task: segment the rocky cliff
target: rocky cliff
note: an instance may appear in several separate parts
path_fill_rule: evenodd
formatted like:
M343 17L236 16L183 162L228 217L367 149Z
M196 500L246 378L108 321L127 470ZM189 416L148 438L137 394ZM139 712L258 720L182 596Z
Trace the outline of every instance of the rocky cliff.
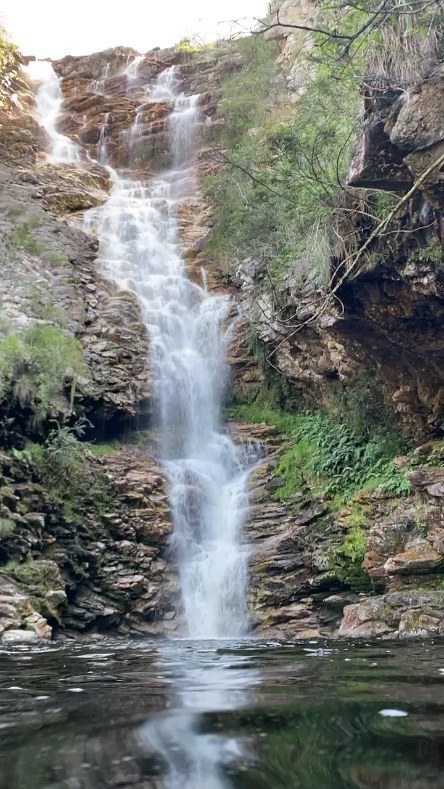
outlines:
M222 121L217 112L221 74L235 72L242 63L235 53L224 47L194 51L156 50L142 55L122 47L84 57L67 57L53 64L61 79L64 101L58 127L79 147L79 162L57 164L46 157L48 141L39 123L35 103L36 88L16 53L13 74L1 120L2 178L2 247L5 263L0 285L2 312L0 411L3 446L0 492L1 637L7 641L64 634L113 632L152 635L171 632L180 627L178 590L171 545L171 523L165 479L155 460L157 439L152 423L152 379L148 338L137 297L108 280L98 266L94 208L104 203L112 186L109 171L99 163L105 146L108 160L121 171L147 180L170 156L166 126L168 101L145 101L148 85L169 66L179 65L183 91L198 94L202 125L206 132ZM180 203L180 233L191 277L201 280L205 258L203 241L208 234L208 208L200 195ZM203 133L196 166L202 175L213 167ZM221 288L220 277L208 270L208 287ZM139 134L135 137L136 108Z
M144 180L168 159L165 101L143 103L147 85L167 66L178 64L185 92L198 94L202 122L197 164L201 186L197 198L183 202L180 213L181 237L191 276L200 281L204 269L209 288L229 290L236 302L228 363L232 366L234 418L229 427L238 441L260 443L262 457L250 478L250 506L244 534L251 555L249 601L253 631L277 635L366 637L442 635L444 631L444 547L442 446L443 370L442 168L435 168L394 215L388 232L375 232L381 219L372 207L386 190L402 197L441 153L444 133L441 120L442 65L400 91L373 89L352 112L361 115L343 194L333 196L341 208L330 228L334 238L328 260L329 288L300 275L300 261L294 257L278 279L271 278L266 251L243 255L233 248L228 267L214 251L218 217L217 190L231 156L230 126L238 124L249 145L265 145L267 164L247 177L264 190L264 173L271 172L278 124L303 114L314 70L305 60L314 43L309 33L286 26L270 29L265 73L273 71L272 90L285 98L252 129L244 105L255 98L238 95L239 77L249 69L249 49L230 44L210 48L154 50L142 56L122 47L84 57L67 57L54 63L65 97L59 129L78 144L82 160L72 165L49 163L45 156L46 141L34 108L35 87L20 69L17 55L0 113L1 243L4 263L1 276L0 427L2 438L0 501L0 635L4 640L58 634L126 633L167 634L180 628L180 606L171 545L171 524L165 480L155 461L149 343L137 298L108 281L98 267L93 208L105 202L112 180L100 162L104 148L113 166ZM327 440L346 448L329 466L325 445L299 420L296 427L286 418L302 410L334 413L338 394L345 392L346 409L354 412L349 391L356 392L356 382L363 382L364 399L377 403L376 414L365 409L361 434L347 422ZM286 2L279 17L291 25L310 26L316 9L309 3ZM389 450L374 450L388 408L400 435ZM276 234L282 224L265 206L254 233ZM254 214L246 184L240 184L235 201ZM352 255L370 239L362 265L347 269ZM367 477L359 470L371 447L375 456ZM280 402L266 413L257 406L273 396ZM58 363L48 363L48 347L60 349ZM44 346L37 363L29 348ZM279 138L281 160L287 148ZM141 134L130 134L135 122Z
M276 242L275 255L290 250L291 260L276 277L274 260L253 252L255 245L244 231L236 251L237 267L234 277L246 322L232 349L235 366L247 346L253 352L237 378L237 397L254 402L239 413L276 425L285 449L276 449L276 434L271 455L252 473L252 504L246 530L253 544L250 603L256 628L314 637L320 634L350 637L443 635L443 475L442 462L444 314L442 221L444 205L442 99L444 95L442 49L420 39L415 44L423 54L421 62L399 65L395 57L398 30L386 32L392 50L368 55L366 83L354 105L361 118L345 168L341 193L337 190L342 163L332 140L342 133L340 122L319 122L312 133L292 121L268 134L265 156L277 175L255 188L266 199L263 187L274 190L275 205L291 162L312 170L297 181L305 191L298 210L307 212L313 199L307 191L318 194L320 217L324 191L328 208L325 225L315 217L308 263L283 242ZM267 35L277 39L296 115L309 124L327 89L314 50L317 40L303 28L326 29L316 3L277 2ZM382 425L389 414L392 447L372 466L369 456L388 434ZM242 138L230 147L229 157L249 167ZM328 187L328 156L336 156L336 188ZM320 434L304 411L326 414ZM402 457L396 456L396 434L406 436ZM392 468L385 480L379 469L391 458ZM327 126L330 137L324 161L323 137ZM350 111L342 89L334 97ZM399 472L403 480L395 494L394 478ZM237 216L227 215L232 228L237 231ZM251 210L257 211L254 190L250 192ZM303 411L291 427L290 413ZM290 198L297 207L299 196L289 189ZM322 278L315 272L322 254ZM285 207L284 219L291 223L291 214ZM307 147L298 155L301 138ZM254 153L256 162L261 154L259 145ZM255 357L256 374L250 372ZM286 155L287 170L280 164Z

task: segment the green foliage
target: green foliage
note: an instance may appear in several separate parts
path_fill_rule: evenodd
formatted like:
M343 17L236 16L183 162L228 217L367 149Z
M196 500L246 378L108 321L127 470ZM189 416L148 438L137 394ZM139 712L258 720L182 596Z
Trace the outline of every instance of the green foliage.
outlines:
M283 482L276 494L277 499L285 500L309 486L319 495L334 500L337 506L348 500L359 490L378 490L395 496L407 494L411 486L403 471L393 463L393 457L404 448L402 440L393 429L383 425L370 431L359 429L339 421L333 414L324 412L312 413L308 412L294 413L277 412L266 405L254 403L236 409L236 415L249 421L273 424L289 438L290 446L281 456L276 472Z
M284 76L277 67L274 44L256 35L241 41L245 66L223 81L223 107L225 121L220 142L223 167L205 180L207 196L214 207L213 233L210 248L221 268L230 273L240 260L250 258L265 265L262 287L275 289L283 278L293 292L328 288L332 272L340 262L355 254L378 221L389 213L398 199L392 194L345 189L361 108L361 85L365 73L365 90L390 91L391 101L399 94L401 88L422 74L432 73L442 53L442 26L437 24L439 3L414 4L404 13L383 12L372 17L378 6L376 2L338 9L326 0L319 0L316 24L322 29L351 36L350 40L316 33L311 36L313 46L299 51L296 74L301 86L295 91L295 105L288 107L288 94L280 90ZM362 258L362 267L376 265L378 261L371 248ZM385 249L391 240L387 238L381 246ZM404 54L412 52L412 61ZM362 28L363 34L352 38Z
M196 36L184 36L175 46L176 51L183 53L192 53L213 48L214 44L212 43L207 43L201 40Z
M65 264L69 263L69 259L66 255L59 253L51 251L44 251L44 257L50 262L54 264Z
M33 312L36 317L46 322L50 322L55 324L61 328L65 328L68 320L68 314L63 308L50 302L45 302L35 302L33 305Z
M37 218L35 217L24 222L17 224L10 235L10 241L13 246L24 249L33 255L40 255L45 251L46 245L40 240L36 238L32 231L37 226L38 222Z
M272 127L270 115L280 101L285 84L282 73L276 63L279 50L275 42L267 40L260 36L249 36L232 43L233 56L241 57L243 64L241 70L235 70L223 78L221 105L225 120L222 130L222 140L225 145L232 147L246 142L246 137L254 138L258 135L251 132L268 124Z
M46 440L43 444L27 442L24 453L38 469L42 482L53 502L61 507L67 519L81 514L84 508L100 517L103 510L111 507L111 499L108 481L105 476L92 466L89 461L92 444L81 440L84 433L84 425L80 420L76 425L58 427L50 431Z
M391 435L395 440L393 447L393 452L398 454L405 450L404 442L397 432L395 414L393 408L388 408L384 402L380 385L376 379L364 376L346 384L339 382L332 384L329 398L328 409L337 421L344 423L353 431L364 434L383 430Z
M0 540L5 538L12 534L16 526L15 522L8 518L4 517L0 517Z
M63 498L69 488L74 488L78 487L85 472L87 445L81 442L78 437L79 429L66 426L51 430L44 445L37 444L29 445L28 449L34 461L38 463L40 470L44 475L48 488L56 494L60 493Z
M4 27L0 25L0 107L5 104L10 95L10 86L9 82L11 74L16 75L19 65L19 57L18 48L10 41L9 36Z
M2 399L11 394L22 407L26 405L31 406L38 421L50 414L58 412L56 400L64 392L66 384L66 374L70 371L71 380L85 372L82 347L76 338L63 334L58 327L43 323L37 323L22 331L7 331L0 336L0 398Z
M285 107L280 87L283 76L277 69L275 45L258 37L244 40L246 66L223 81L225 123L222 142L226 150L226 165L205 181L209 199L215 207L215 218L211 250L222 261L236 261L250 256L265 263L270 277L280 277L286 272L290 273L296 285L324 286L328 283L330 266L330 224L335 208L332 198L338 190L338 182L345 180L357 121L358 85L346 68L339 81L333 78L333 63L305 62L309 87L299 99L296 112Z
M12 247L18 249L24 249L31 254L41 256L49 262L55 265L69 263L69 259L65 254L57 252L49 248L47 244L36 236L34 231L40 224L40 220L38 216L33 216L25 221L16 224L12 232L10 233L9 240ZM13 209L17 208L14 205Z
M97 456L107 456L115 454L118 450L118 446L116 442L100 442L98 443L92 443L88 445L89 451L93 454Z
M367 533L360 527L356 526L349 531L346 536L342 548L343 554L356 564L361 564L364 558L367 546Z

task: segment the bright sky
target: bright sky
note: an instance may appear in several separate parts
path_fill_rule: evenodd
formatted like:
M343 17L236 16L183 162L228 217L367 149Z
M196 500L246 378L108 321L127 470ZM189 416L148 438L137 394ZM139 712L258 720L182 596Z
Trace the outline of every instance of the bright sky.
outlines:
M207 40L226 35L230 30L230 20L240 20L236 29L249 30L254 17L264 16L268 5L267 0L68 0L0 0L0 15L6 28L23 53L44 57L58 58L68 54L86 54L118 45L130 46L142 52L157 46L163 47L172 45L185 36L197 35Z

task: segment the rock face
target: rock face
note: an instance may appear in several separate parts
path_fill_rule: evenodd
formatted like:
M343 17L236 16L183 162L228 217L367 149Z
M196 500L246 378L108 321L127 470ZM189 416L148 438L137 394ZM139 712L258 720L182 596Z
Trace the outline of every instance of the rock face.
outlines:
M387 91L387 96L379 90L375 95L370 94L367 98L363 132L357 143L355 155L350 170L349 182L352 186L400 191L411 186L424 170L444 153L443 99L444 93L444 78L439 75L413 85L406 91L397 90ZM443 207L443 182L442 167L437 166L427 179L422 190L430 204L439 210Z
M268 445L268 455L257 465L250 478L250 508L245 527L245 533L250 553L250 605L252 629L272 636L369 638L379 636L402 638L444 635L444 496L442 467L430 468L411 473L413 494L402 500L378 493L359 494L354 506L365 516L363 531L366 545L364 559L354 560L345 547L345 541L353 528L353 513L347 507L335 515L326 503L301 494L294 500L278 500L275 493L280 483L275 471L280 455L279 438L264 424L252 432L244 426L243 439L256 436Z
M244 314L265 345L269 368L280 370L294 391L294 401L306 398L325 408L338 382L349 384L363 379L375 381L387 405L393 406L404 433L417 437L440 434L444 410L444 349L442 329L444 317L443 241L444 219L443 162L434 169L406 204L397 213L388 231L375 239L348 277L345 272L357 248L377 226L377 220L362 221L362 210L378 216L377 206L387 190L398 192L400 198L444 152L443 108L444 82L440 63L429 76L405 87L364 87L363 116L348 177L349 193L334 198L347 219L338 219L329 236L331 285L339 287L332 298L327 287L301 284L296 258L283 280L270 285L261 260L241 260L236 277ZM286 63L286 74L303 72L301 90L310 91L310 69L305 53L313 45L308 33L285 25L316 26L316 8L312 3L287 0L272 4L271 26L279 20L282 26L272 27L265 35L280 40L282 62ZM298 90L292 90L297 112Z
M84 211L102 205L112 185L108 172L99 162L106 147L107 160L123 171L131 160L134 175L144 179L169 160L166 121L171 107L164 101L149 102L147 87L163 69L179 63L184 91L200 94L201 121L208 128L215 117L221 73L238 67L224 54L210 50L190 56L172 49L156 50L138 58L133 50L118 48L86 57L66 58L53 64L61 78L64 100L60 129L80 145L80 164L53 164L45 156L47 140L37 121L33 99L34 86L19 75L13 76L18 99L0 110L1 243L4 260L0 282L2 317L12 333L36 324L57 325L66 337L75 337L82 345L86 372L74 380L67 369L65 398L53 406L62 423L70 424L86 416L89 439L96 440L126 436L133 421L146 428L151 419L152 381L148 336L137 297L108 281L97 264L98 243L94 235L94 213L84 223ZM0 401L0 429L6 430L8 451L0 456L0 637L7 642L64 635L113 632L152 635L169 633L180 627L178 587L170 550L171 524L165 478L150 453L123 446L99 458L87 452L87 486L80 479L74 492L66 481L66 496L59 495L28 447L30 437L42 453L51 425L35 425L31 408ZM209 212L199 195L192 201L184 201L180 210L180 230L191 277L202 280L204 238L208 235ZM203 141L196 160L200 172L213 165ZM220 288L220 280L208 272L207 287ZM137 117L138 138L131 134L138 106L147 99Z
M2 523L6 519L11 525L10 533L0 541L0 561L3 565L0 581L0 636L3 640L34 637L49 638L53 630L63 633L101 633L109 631L125 634L129 632L152 635L173 630L177 597L177 585L168 562L171 525L165 479L153 460L141 451L122 450L105 458L90 457L90 486L96 480L93 495L96 505L85 496L84 504L73 512L55 502L41 483L38 471L28 458L14 459L6 455L1 456L1 503Z
M147 334L143 328L140 308L131 295L117 294L115 287L100 274L95 263L98 247L96 239L79 228L79 222L70 221L79 211L105 201L110 184L107 172L95 165L85 169L47 164L36 159L41 134L28 105L23 102L22 107L9 114L0 134L0 147L9 151L0 170L2 218L0 225L5 262L0 287L2 314L12 328L19 328L43 320L61 325L65 331L77 337L84 345L88 371L77 390L77 403L92 422L124 424L142 410L148 411L151 397Z
M147 87L166 66L179 65L185 92L200 94L199 106L205 130L225 122L218 102L221 76L242 67L241 57L233 59L220 49L187 54L174 49L154 50L137 59L134 50L117 48L85 57L67 57L55 63L65 98L61 129L83 149L81 166L49 164L44 155L46 140L34 116L32 86L15 73L14 89L20 101L0 108L0 230L3 261L0 288L2 316L15 331L37 322L56 324L82 343L86 368L72 392L70 376L60 414L67 421L86 415L91 439L122 437L135 419L150 424L152 395L149 341L137 297L111 284L98 269L98 240L83 228L84 211L102 205L111 187L108 171L99 164L105 150L113 166L125 170L131 159L134 174L143 179L168 162L166 101L150 102ZM63 635L108 633L153 635L180 632L178 588L171 551L171 523L165 477L149 453L125 445L103 456L87 455L92 490L83 490L73 509L54 496L41 469L26 449L26 441L46 439L16 407L13 413L0 403L0 426L9 449L0 455L0 639L11 642ZM363 492L358 505L365 510L366 554L355 561L343 548L353 526L350 511L333 511L308 490L288 501L277 497L282 440L268 426L233 426L239 441L261 444L262 458L250 477L250 507L245 528L245 546L250 553L249 605L253 632L281 636L406 637L444 634L444 480L442 467L427 466L411 473L412 494L402 500ZM404 432L428 437L440 428L444 401L443 277L436 250L437 231L442 225L442 174L438 169L400 217L394 252L377 243L357 276L347 279L317 322L311 319L326 294L301 292L289 276L272 295L264 286L264 273L254 261L243 261L231 292L238 301L228 355L236 401L254 400L263 387L266 373L253 348L252 325L274 367L283 374L295 392L325 406L332 382L369 378L378 381L386 402L393 402ZM350 174L354 188L405 189L441 150L443 134L441 106L442 77L421 83L402 97L388 97L383 106L370 102ZM213 266L205 248L211 229L211 212L201 195L180 205L180 231L190 276L200 283L204 270L208 288L227 291L227 278ZM282 39L282 60L291 61L307 39L291 28L269 33ZM286 2L282 8L284 22L302 24L313 18L313 4ZM203 136L196 159L199 175L215 169L211 151ZM294 97L307 86L296 64L289 72Z

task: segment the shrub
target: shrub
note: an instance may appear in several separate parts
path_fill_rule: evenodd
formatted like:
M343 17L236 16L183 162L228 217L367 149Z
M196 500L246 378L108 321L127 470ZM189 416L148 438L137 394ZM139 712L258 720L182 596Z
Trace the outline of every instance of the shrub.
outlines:
M28 442L25 448L25 453L36 467L51 500L62 508L65 516L69 518L82 513L86 508L100 517L103 509L111 507L111 497L107 478L89 462L91 446L88 442L81 440L84 433L84 421L78 421L74 426L58 426L50 431L46 440L43 444Z
M243 44L247 61L243 70L228 77L223 83L225 124L222 141L226 149L226 164L214 175L206 178L205 185L208 196L216 209L211 249L220 261L234 261L251 256L266 263L270 276L279 278L289 271L297 288L307 283L313 288L328 284L330 269L330 220L336 209L333 199L348 171L353 135L357 124L358 86L346 72L340 81L333 78L331 64L311 63L312 76L308 89L298 100L296 112L285 107L279 86L284 83L275 61L277 52L273 45L257 36Z
M342 553L354 563L360 565L364 559L365 554L367 547L367 535L364 529L358 526L356 526L349 531L345 538L342 548Z
M36 238L32 231L38 225L38 219L34 217L26 221L18 224L17 224L10 235L10 242L15 247L23 248L31 254L36 255L42 254L45 250L46 246L42 241Z
M366 92L374 86L394 86L398 92L413 80L432 73L443 54L443 27L438 18L439 1L422 5L406 3L408 10L397 13L391 9L370 23L363 36L349 42L314 33L311 38L313 47L298 56L297 71L303 75L293 110L286 107L279 90L280 80L272 45L258 36L243 40L242 45L246 66L223 81L223 104L226 122L222 136L224 166L205 180L208 198L214 206L213 234L210 248L224 270L232 271L238 261L250 257L265 264L268 276L263 278L263 287L271 287L290 274L293 293L328 287L331 276L341 262L355 254L380 218L386 216L396 199L391 195L364 195L364 190L345 189L361 103L360 85L363 77ZM333 10L331 3L319 2L319 27L353 36L371 18L377 4ZM371 263L371 249L362 257L362 266Z
M437 0L423 5L405 2L404 14L392 14L381 28L373 43L366 65L365 84L372 89L383 91L388 88L403 89L431 75L443 57L443 46L442 3Z
M6 331L0 338L0 399L11 393L14 398L22 407L26 405L31 406L38 420L42 420L48 415L59 411L56 400L65 390L68 371L74 386L76 377L85 372L82 347L76 338L63 334L58 327L43 323L36 323L22 332Z
M175 46L176 51L184 53L192 53L197 52L201 50L211 49L215 45L212 43L207 43L203 41L197 36L184 36Z
M11 77L16 75L20 66L20 56L17 47L10 41L9 36L4 27L0 25L0 107L4 106L10 99L11 93L10 81Z

